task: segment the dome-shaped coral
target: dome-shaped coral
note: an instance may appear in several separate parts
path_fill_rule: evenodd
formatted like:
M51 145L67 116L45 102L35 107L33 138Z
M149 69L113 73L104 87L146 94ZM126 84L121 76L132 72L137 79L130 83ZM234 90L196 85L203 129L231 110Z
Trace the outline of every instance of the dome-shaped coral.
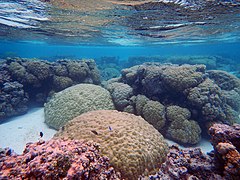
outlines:
M99 110L82 114L67 123L55 136L60 137L67 137L71 139L82 139L86 141L93 141L100 144L100 150L101 154L106 155L110 158L110 162L116 170L121 172L123 178L136 180L139 175L150 172L159 168L161 163L164 161L168 150L168 147L164 140L163 136L151 125L139 116L123 112L119 112L115 110Z
M100 86L89 84L80 84L68 88L60 92L55 94L49 102L45 104L44 113L45 111L45 120L48 125L53 128L58 129L63 126L67 122L82 113L94 110L107 109L115 109L110 95L108 91Z

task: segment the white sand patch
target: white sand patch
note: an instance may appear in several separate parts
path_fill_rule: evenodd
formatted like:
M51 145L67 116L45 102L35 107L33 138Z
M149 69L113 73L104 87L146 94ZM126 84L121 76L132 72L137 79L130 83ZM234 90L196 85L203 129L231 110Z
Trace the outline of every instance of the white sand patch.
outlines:
M39 140L41 131L44 134L42 139L47 140L51 139L53 136L57 131L48 127L44 122L44 108L35 108L31 110L27 113L27 114L9 119L10 120L3 122L5 123L0 124L0 148L9 147L15 151L16 153L21 154L23 151L25 147L26 143L32 142L36 142ZM193 147L200 147L204 153L209 152L213 149L212 145L211 144L208 140L204 139L202 139L198 144ZM178 144L177 143L167 139L166 140L169 145L176 144ZM184 149L185 147L179 145L179 147Z
M36 142L39 140L40 136L40 132L43 132L43 140L47 140L51 139L56 132L56 130L52 129L49 128L44 122L44 108L35 108L31 110L27 113L27 114L9 119L10 120L3 122L5 123L0 124L0 148L9 147L15 151L16 153L21 154L23 151L27 142Z
M202 152L206 153L212 151L213 149L213 147L209 141L209 140L202 138L200 142L197 144L192 146L186 147L183 146L178 144L178 143L175 142L168 139L166 139L166 140L168 144L168 145L172 145L176 144L182 149L188 148L190 147L192 148L197 147L201 148Z

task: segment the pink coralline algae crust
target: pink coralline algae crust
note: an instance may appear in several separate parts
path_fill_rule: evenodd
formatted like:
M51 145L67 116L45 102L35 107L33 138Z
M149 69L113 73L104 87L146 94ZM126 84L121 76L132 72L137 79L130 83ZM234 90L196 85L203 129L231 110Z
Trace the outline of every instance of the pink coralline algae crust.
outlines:
M223 124L217 124L217 123L209 128L209 133L211 136L211 142L213 146L214 150L207 154L202 153L200 148L192 148L180 149L178 146L174 145L170 147L170 150L167 156L167 160L162 164L160 170L154 175L149 176L147 179L150 180L240 180L240 148L240 124L235 124L231 126Z
M163 163L159 171L154 175L152 175L147 179L152 180L188 180L186 179L193 180L206 180L204 179L213 180L223 180L223 179L218 173L216 170L213 157L205 154L203 153L202 152L200 148L193 148L181 149L176 145L172 145L169 152L167 156L167 159L165 163Z
M9 150L0 153L0 179L80 179L103 180L116 180L121 178L119 173L115 172L114 168L110 167L108 158L99 155L98 145L93 143L89 143L85 144L79 141L61 140L57 139L53 139L48 141L40 141L36 143L27 144L25 149L22 155L18 155L13 152Z
M240 126L239 124L235 124L232 126L227 125L223 124L214 124L214 125L210 127L209 132L211 136L211 143L213 144L215 153L215 160L220 163L218 163L219 167L223 173L225 179L240 179Z

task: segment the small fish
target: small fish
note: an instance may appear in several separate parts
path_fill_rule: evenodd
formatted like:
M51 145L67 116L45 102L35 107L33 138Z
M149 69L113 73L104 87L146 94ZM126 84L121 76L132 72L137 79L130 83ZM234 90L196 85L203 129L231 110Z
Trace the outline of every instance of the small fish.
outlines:
M90 131L96 135L98 135L98 134L96 130L92 130Z
M43 135L43 132L40 132L40 136L42 139Z
M109 125L109 130L112 131L111 125L110 127Z

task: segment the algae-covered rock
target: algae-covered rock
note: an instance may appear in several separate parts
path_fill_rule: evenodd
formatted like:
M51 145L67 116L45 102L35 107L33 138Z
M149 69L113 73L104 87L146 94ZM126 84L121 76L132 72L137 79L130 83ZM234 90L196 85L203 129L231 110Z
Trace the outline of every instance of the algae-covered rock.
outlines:
M45 120L48 125L53 128L58 129L63 126L66 122L83 113L94 110L107 109L115 109L109 92L105 89L99 86L90 84L80 84L68 88L60 92L55 94L49 102L45 104L44 113L45 111Z
M92 141L100 144L100 153L109 157L111 165L118 171L120 171L123 178L131 180L136 180L138 176L146 173L147 174L159 169L160 165L164 162L166 155L168 151L168 147L164 140L163 136L151 125L139 116L114 110L99 110L97 111L92 111L81 115L68 122L55 136L58 137L74 139L82 139L85 141Z

